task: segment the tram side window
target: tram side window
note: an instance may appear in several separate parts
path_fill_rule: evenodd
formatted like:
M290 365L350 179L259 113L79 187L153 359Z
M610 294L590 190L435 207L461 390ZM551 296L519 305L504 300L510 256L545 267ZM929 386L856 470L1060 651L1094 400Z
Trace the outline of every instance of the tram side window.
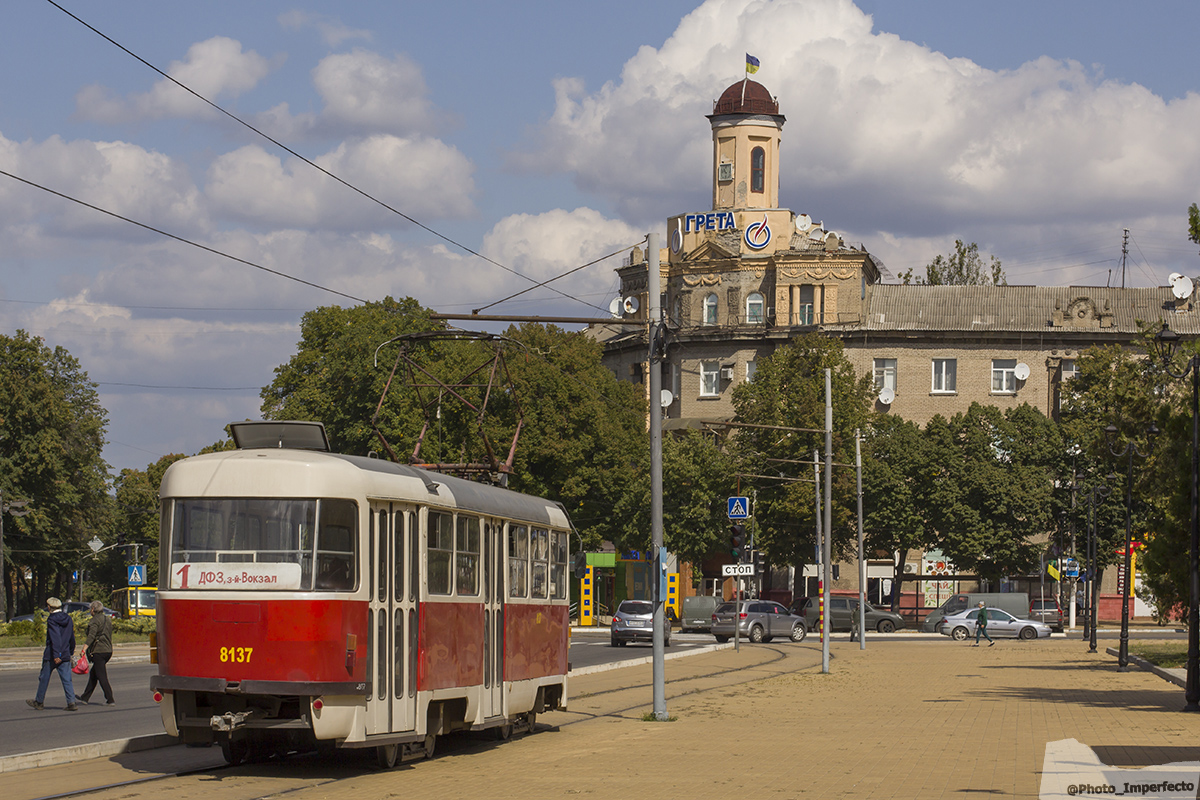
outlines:
M510 525L508 536L509 597L518 598L527 597L527 577L529 550L529 532L527 526Z
M315 588L339 591L351 590L356 586L355 553L355 536L357 517L357 506L350 500L321 500L319 512L320 520L316 548L316 575Z
M447 595L452 592L451 577L451 565L453 556L454 536L452 515L429 511L428 516L428 536L427 559L428 589L429 593Z
M479 594L479 582L480 522L478 518L459 515L457 522L457 528L455 562L456 568L456 593L461 596L474 596Z
M549 534L548 530L535 528L531 532L531 597L546 599L548 586Z
M567 595L567 563L568 537L566 532L552 531L550 537L551 562L550 567L550 595L552 599L565 599Z

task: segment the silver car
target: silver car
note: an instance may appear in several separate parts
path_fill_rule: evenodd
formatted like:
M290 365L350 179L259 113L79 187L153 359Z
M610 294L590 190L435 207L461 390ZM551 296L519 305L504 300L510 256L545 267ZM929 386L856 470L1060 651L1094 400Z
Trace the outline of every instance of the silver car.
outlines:
M988 607L986 629L989 635L995 638L1017 638L1029 640L1037 638L1048 638L1051 634L1051 628L1042 622L1019 618L1001 609ZM938 625L938 632L959 641L974 638L980 609L975 608L948 616Z
M612 647L623 646L631 641L653 643L653 623L654 603L644 600L625 600L620 603L610 625L610 641ZM670 625L664 624L664 647L670 647Z
M786 637L796 642L804 641L807 631L804 618L791 613L783 606L774 602L758 600L725 603L712 614L711 632L719 643L727 642L733 637L736 623L740 637L748 638L751 642L768 642L777 637Z

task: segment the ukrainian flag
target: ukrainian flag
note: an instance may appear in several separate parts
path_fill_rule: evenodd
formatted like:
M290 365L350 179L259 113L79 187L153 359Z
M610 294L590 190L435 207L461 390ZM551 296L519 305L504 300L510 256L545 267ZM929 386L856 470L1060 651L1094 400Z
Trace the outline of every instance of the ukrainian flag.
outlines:
M746 72L749 74L753 74L757 72L760 66L760 62L758 58L754 57L749 54L746 54Z

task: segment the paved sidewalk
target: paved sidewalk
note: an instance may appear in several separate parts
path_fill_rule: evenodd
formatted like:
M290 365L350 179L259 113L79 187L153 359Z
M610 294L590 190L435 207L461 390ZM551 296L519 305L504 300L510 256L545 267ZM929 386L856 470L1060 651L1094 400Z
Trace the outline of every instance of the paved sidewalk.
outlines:
M992 648L954 642L876 638L862 652L856 643L834 639L830 674L820 674L820 647L812 637L801 645L750 646L667 662L667 679L694 678L668 687L668 712L677 720L663 723L642 721L652 702L649 665L573 679L571 711L543 715L538 722L557 727L470 755L417 763L409 769L359 778L295 796L355 800L364 796L444 797L556 797L579 794L602 798L728 798L732 796L795 798L897 798L1036 797L1047 743L1072 737L1089 746L1108 764L1130 767L1200 759L1200 716L1181 713L1183 690L1146 671L1117 672L1112 656L1089 654L1080 640L1000 641ZM788 657L770 662L782 650Z

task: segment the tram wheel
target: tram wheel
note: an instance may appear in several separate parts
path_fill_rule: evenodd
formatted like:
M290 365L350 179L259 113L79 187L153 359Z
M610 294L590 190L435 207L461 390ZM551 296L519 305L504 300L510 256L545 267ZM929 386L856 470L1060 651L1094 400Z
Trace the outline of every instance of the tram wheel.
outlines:
M249 742L245 739L232 740L226 737L220 744L223 756L229 765L234 766L240 765L246 760L249 753Z
M394 744L388 745L380 745L375 748L378 766L382 769L390 769L394 767L396 763L399 749L398 745Z
M424 744L424 754L425 758L430 758L434 755L436 743L436 736L433 734L429 734L425 737Z
M510 722L502 725L498 726L493 729L495 738L500 741L506 741L511 738L513 731L513 726Z

